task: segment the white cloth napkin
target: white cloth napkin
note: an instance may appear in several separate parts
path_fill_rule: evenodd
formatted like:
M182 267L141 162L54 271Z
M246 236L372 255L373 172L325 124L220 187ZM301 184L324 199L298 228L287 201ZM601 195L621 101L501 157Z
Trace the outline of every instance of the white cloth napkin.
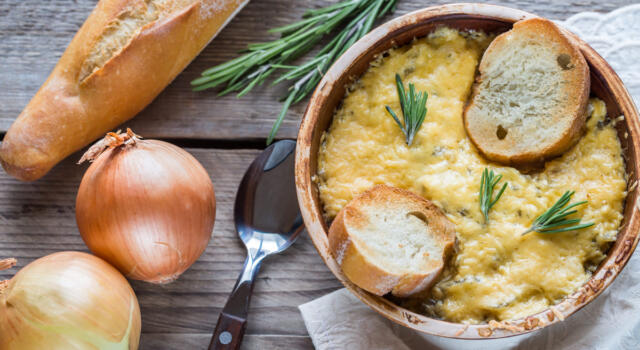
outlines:
M579 350L590 349L640 349L640 253L636 252L623 271L606 291L590 304L565 321L526 335L494 340L458 340L426 335L398 325L382 317L344 289L339 290L305 304L299 306L306 326L317 350L334 349L364 350L385 349L407 350L412 349L563 349ZM613 67L621 77L636 103L640 105L640 4L625 7L605 15L591 12L581 13L557 23L576 33L598 51Z

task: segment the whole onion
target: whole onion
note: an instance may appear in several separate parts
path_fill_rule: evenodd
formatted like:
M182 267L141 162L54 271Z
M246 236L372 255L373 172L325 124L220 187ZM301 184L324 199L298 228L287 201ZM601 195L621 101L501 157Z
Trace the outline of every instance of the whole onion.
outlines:
M206 248L212 233L215 217L215 198L213 185L206 171L196 159L184 150L168 143L155 140L143 140L128 129L126 134L111 133L91 148L82 159L94 160L82 179L76 201L76 219L81 236L91 251L116 267L127 277L155 283L167 283L174 280L198 259Z
M59 252L36 260L24 267L11 279L0 284L0 349L8 350L77 349L138 349L141 323L139 305L134 292L124 277L114 268L103 260L89 254L78 252ZM0 263L0 268L7 268L12 259Z

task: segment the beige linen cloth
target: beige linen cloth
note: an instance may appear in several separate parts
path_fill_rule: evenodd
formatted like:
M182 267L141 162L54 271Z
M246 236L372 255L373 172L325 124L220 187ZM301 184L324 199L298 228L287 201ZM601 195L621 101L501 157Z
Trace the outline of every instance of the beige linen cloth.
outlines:
M596 349L601 350L640 349L640 254L637 250L624 270L607 290L590 304L566 320L531 334L497 340L456 340L422 334L395 324L379 315L344 289L339 290L303 305L299 306L306 326L317 350L334 349L365 350L384 349L456 349L568 349L575 350ZM611 64L622 79L638 105L640 101L640 4L625 7L607 14L581 13L557 23L572 31L588 42Z

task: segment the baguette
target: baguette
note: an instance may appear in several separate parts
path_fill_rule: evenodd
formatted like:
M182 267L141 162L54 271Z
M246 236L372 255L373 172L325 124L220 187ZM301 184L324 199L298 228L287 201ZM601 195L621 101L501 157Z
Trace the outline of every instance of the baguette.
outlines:
M29 181L39 179L61 160L136 115L156 97L195 57L238 11L246 4L249 0L101 0L75 36L46 81L9 129L0 148L0 160L5 170L16 178Z
M384 295L390 292L395 296L406 297L429 288L436 280L443 269L445 260L455 243L455 227L433 203L408 191L383 185L378 185L349 202L337 215L329 229L329 243L332 254L349 280L363 289L377 295Z
M549 158L560 155L577 142L582 134L585 122L590 85L589 68L582 54L552 21L539 18L534 18L517 22L511 31L501 34L489 45L480 62L478 79L474 85L471 99L464 112L464 124L468 135L479 151L490 160L514 166L538 165Z

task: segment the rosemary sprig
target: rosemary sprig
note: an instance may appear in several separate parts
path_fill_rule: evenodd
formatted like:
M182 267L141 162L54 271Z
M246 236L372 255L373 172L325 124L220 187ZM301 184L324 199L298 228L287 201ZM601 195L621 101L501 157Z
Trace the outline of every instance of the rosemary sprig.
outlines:
M400 122L399 118L388 105L386 109L396 122L404 134L409 147L412 143L415 135L421 126L426 116L427 110L426 104L428 96L427 92L422 92L416 93L414 84L410 83L409 86L409 93L406 92L403 83L399 74L396 74L396 79L397 91L403 116L404 124Z
M274 124L267 140L267 144L272 142L290 106L298 102L311 93L324 74L334 61L356 41L370 31L375 20L394 10L397 0L344 0L330 6L305 12L302 20L292 24L270 30L270 32L281 34L281 38L274 41L249 45L245 54L237 58L204 71L201 77L191 81L194 90L199 91L224 85L220 95L236 92L240 98L256 86L261 84L278 69L286 70L273 84L286 80L292 82L284 101L283 107ZM298 66L286 65L311 50L324 36L341 27L340 32L310 60Z
M485 222L489 222L489 211L496 203L500 198L504 192L509 182L504 183L502 187L499 191L495 197L493 197L493 192L495 187L502 178L502 175L496 175L493 170L489 171L486 167L483 172L481 177L480 192L480 205L481 211L484 216Z
M566 191L556 202L553 206L535 219L532 225L529 229L522 233L522 235L535 231L541 233L556 233L582 229L594 225L594 223L590 223L580 224L581 219L566 219L567 216L577 213L577 210L569 210L577 206L587 203L587 201L582 201L566 206L575 192L573 191Z

